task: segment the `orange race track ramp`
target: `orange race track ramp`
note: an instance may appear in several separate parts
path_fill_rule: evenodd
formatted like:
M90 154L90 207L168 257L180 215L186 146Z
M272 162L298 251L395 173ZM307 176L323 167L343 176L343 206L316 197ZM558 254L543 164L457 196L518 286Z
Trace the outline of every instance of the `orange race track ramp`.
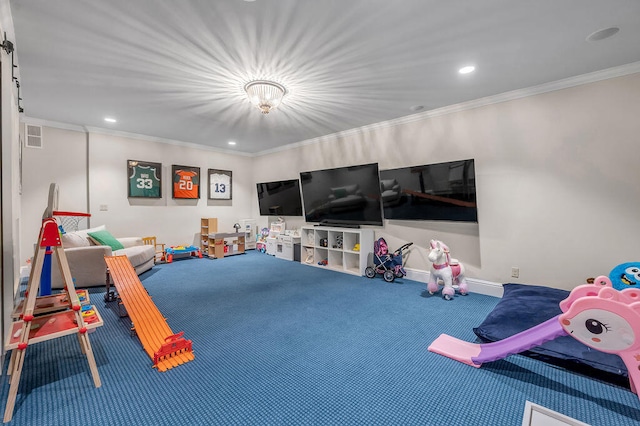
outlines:
M143 348L154 362L154 366L162 372L194 359L190 340L183 339L182 332L174 334L168 325L164 317L153 302L140 281L132 265L126 256L104 256L111 277L120 297L133 324L134 329L142 344Z

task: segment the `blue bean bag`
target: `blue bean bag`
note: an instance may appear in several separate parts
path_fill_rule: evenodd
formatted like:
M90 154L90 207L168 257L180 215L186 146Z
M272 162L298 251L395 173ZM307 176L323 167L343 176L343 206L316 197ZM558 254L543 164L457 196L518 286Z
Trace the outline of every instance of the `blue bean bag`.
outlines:
M504 294L501 300L492 311L479 326L472 330L484 344L504 339L537 325L561 313L559 302L569 295L568 291L541 286L509 283L503 284ZM563 336L521 353L527 356L621 386L629 387L628 374L625 364L619 356L598 351L589 347L569 336Z

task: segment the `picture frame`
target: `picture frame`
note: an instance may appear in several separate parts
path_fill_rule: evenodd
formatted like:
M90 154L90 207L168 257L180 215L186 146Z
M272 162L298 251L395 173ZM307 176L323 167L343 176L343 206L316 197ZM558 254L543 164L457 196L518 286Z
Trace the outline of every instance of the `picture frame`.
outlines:
M232 171L213 169L208 169L208 200L232 200Z
M172 197L175 199L200 199L200 167L177 165L172 165Z
M127 160L127 174L128 198L162 198L162 163L134 160Z

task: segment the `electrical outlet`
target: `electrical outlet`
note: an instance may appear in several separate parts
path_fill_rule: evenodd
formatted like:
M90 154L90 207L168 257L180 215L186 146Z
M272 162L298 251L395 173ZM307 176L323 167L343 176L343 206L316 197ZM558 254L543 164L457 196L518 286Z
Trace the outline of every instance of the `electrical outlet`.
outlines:
M104 204L102 204L98 207L100 207L100 211L108 211L108 205Z
M511 270L511 277L514 278L518 278L519 276L519 268L517 267L512 267Z

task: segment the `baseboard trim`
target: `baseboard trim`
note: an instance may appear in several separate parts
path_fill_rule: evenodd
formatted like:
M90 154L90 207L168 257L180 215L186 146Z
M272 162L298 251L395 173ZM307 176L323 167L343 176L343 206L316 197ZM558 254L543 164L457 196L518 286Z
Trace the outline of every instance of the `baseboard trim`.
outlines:
M466 279L470 293L476 293L501 298L503 295L503 289L502 284L468 277ZM430 274L429 271L407 268L405 268L407 273L406 278L419 282L428 283Z

